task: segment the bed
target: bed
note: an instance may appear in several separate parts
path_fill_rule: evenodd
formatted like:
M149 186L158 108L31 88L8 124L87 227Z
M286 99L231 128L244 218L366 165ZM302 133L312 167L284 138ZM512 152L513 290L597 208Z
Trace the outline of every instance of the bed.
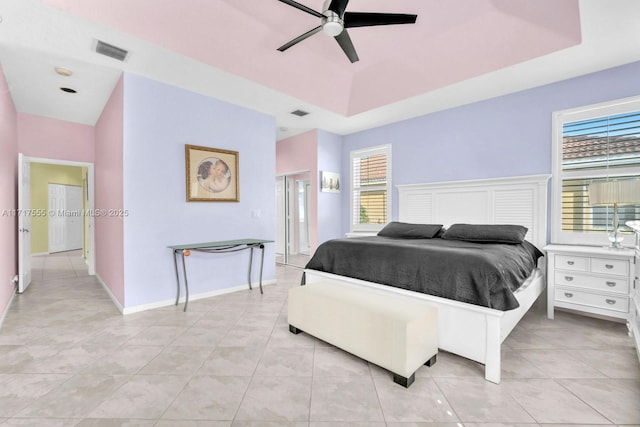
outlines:
M417 224L444 224L445 228L457 223L468 224L484 224L519 225L526 229L525 239L537 247L542 247L546 242L547 190L548 174L521 177L398 186L399 205L398 222ZM501 344L545 289L544 258L540 257L532 273L525 278L509 294L514 300L507 295L502 303L490 301L483 305L419 292L409 286L404 289L390 286L377 278L364 280L342 270L340 274L308 268L304 272L305 283L324 282L334 283L357 289L362 292L381 291L409 295L427 304L438 308L438 320L439 348L481 363L485 365L485 379L498 384L501 379ZM357 245L380 239L376 237L363 237L344 243ZM362 260L352 259L352 263L358 264ZM309 267L315 265L310 261Z

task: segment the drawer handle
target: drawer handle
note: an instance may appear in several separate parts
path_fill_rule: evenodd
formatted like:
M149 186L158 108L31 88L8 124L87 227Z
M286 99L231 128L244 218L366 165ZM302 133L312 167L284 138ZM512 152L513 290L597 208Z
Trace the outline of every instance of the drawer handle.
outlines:
M607 281L606 284L606 285L610 287L614 287L616 286L616 282Z
M574 261L567 261L567 264L570 265L574 265Z
M612 299L607 299L605 300L607 304L612 305L616 304L616 301Z
M614 267L614 265L608 264L607 264L604 266L608 269L613 269Z
M573 281L574 278L571 276L565 276L565 280L569 282L572 281Z
M574 297L573 296L573 293L565 292L564 293L565 297L570 298Z

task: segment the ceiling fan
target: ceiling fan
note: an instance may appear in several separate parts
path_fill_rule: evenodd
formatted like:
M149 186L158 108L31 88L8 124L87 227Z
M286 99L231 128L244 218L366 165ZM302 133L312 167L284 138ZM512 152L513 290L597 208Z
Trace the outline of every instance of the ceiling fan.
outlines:
M321 25L299 36L277 49L282 52L313 35L321 31L330 36L334 37L351 62L353 63L359 60L357 53L350 38L346 29L348 28L385 25L402 24L412 24L416 22L417 15L409 14L376 13L358 12L345 12L346 8L350 0L325 0L322 13L316 11L293 0L278 0L284 3L322 19L321 20Z

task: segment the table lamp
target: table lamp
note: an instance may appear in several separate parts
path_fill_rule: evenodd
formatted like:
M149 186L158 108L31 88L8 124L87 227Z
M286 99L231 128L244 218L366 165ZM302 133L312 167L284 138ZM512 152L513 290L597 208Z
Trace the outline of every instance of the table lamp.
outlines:
M609 234L610 248L622 248L623 237L619 233L619 226L618 205L633 205L640 204L640 179L629 179L627 180L608 181L591 183L588 189L590 206L613 206L613 232Z

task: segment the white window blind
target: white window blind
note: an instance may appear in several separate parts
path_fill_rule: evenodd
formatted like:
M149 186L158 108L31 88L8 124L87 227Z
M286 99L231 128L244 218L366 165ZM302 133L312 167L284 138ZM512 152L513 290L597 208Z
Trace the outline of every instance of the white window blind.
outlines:
M640 175L640 99L630 99L621 101L554 114L554 182L552 206L552 239L554 243L585 244L602 244L606 242L605 233L612 230L613 208L608 206L589 206L588 189L591 183L613 180L637 179ZM622 226L626 221L640 219L640 206L618 206L618 213Z
M358 231L375 230L383 227L388 221L390 216L391 196L390 145L351 152L351 231Z

